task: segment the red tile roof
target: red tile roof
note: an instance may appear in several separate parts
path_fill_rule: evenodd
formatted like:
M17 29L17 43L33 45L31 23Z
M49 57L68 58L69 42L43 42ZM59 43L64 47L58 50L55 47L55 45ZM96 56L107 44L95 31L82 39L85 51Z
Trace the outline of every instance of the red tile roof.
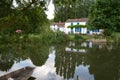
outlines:
M87 18L80 18L78 19L69 19L65 22L87 22Z
M64 27L65 23L63 22L53 22L52 25L57 25L59 27Z

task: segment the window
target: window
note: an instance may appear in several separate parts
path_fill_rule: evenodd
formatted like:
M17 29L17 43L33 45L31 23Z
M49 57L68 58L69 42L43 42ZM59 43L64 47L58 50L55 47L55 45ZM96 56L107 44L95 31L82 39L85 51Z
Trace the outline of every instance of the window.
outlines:
M75 32L79 32L79 28L75 28Z
M79 25L79 22L77 22L77 25Z
M73 23L71 21L71 26L73 26Z

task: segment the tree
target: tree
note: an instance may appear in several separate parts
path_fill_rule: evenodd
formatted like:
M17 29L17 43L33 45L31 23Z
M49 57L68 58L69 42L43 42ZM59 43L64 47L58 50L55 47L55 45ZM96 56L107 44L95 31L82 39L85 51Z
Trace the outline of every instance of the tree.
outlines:
M24 33L32 33L37 31L38 33L38 29L40 29L44 24L48 22L47 16L46 15L44 11L47 9L47 5L48 5L50 0L15 0L16 1L14 2L14 0L1 0L3 1L0 1L0 27L2 31L2 33L5 33L10 34L14 33L16 29L20 29L24 31ZM17 6L13 5L13 3L17 3L16 4L16 5Z
M92 4L93 4L95 0L53 0L53 2L55 6L55 16L54 21L58 22L59 21L63 21L61 22L65 21L70 18L76 18L87 17L88 15L89 8L91 5Z
M120 22L119 24L120 20L120 1L118 0L97 0L95 4L94 3L90 9L88 23L87 23L89 28L101 28L106 29L104 30L108 32L106 33L111 33L111 31L120 31ZM112 34L107 34L110 35Z

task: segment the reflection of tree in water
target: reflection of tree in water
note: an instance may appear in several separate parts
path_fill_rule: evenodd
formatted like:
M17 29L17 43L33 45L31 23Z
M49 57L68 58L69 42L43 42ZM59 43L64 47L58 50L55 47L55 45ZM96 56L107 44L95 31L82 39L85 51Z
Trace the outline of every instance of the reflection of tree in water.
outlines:
M47 59L48 58L49 50L49 46L45 45L43 45L39 44L39 45L32 46L32 49L30 51L30 55L29 53L30 58L32 61L34 65L39 66L43 65Z
M10 57L9 55L3 55L5 56L0 56L0 70L3 71L8 71L14 63L14 62Z
M49 50L49 46L43 45L39 42L38 43L36 42L37 43L31 42L27 43L12 43L6 44L8 43L1 44L0 49L0 70L5 71L9 70L12 66L14 63L14 61L19 62L25 60L29 58L32 60L33 64L38 66L39 64L39 66L43 65L47 58L48 58Z
M17 62L21 60L21 57L19 57L23 55L20 54L17 54L16 50L18 49L14 47L16 47L14 44L14 46L10 44L1 44L0 49L0 70L4 71L8 71L12 66L14 63L14 61L18 61ZM23 57L22 57L22 59L26 59Z
M67 79L75 77L74 76L74 74L76 66L81 65L79 64L84 64L84 55L82 55L78 53L70 52L66 52L65 50L65 46L56 46L56 52L55 65L57 74L59 74L59 75L64 77L64 79Z
M89 50L88 54L87 52L87 58L86 56L88 64L90 64L90 66L89 70L91 74L94 74L94 79L97 80L118 80L120 78L120 74L119 69L120 71L120 45L115 45L111 51L108 50L108 46L107 46L103 49L99 49L97 48Z
M120 77L120 71L119 73L120 69L120 44L101 44L97 45L99 44L95 44L94 43L93 48L85 48L87 49L87 53L84 54L71 52L66 52L65 49L64 45L62 46L56 46L56 52L55 65L57 74L59 74L59 75L64 77L64 79L69 79L74 77L75 67L80 65L84 65L84 66L88 65L90 66L89 69L90 74L93 74L94 76L94 80L118 80ZM74 46L74 48L77 47L81 47L78 45L76 46ZM102 47L99 47L99 45L102 45Z

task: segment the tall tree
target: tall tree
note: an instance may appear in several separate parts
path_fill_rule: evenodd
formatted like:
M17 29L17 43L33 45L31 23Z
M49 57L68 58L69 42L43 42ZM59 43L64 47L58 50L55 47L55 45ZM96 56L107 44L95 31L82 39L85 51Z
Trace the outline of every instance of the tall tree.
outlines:
M93 4L95 0L60 0L62 1L57 0L53 0L55 7L55 16L54 20L57 21L65 21L70 18L76 18L87 17L88 15L89 8L91 5L92 4Z
M101 28L106 29L104 30L110 33L114 30L115 31L120 31L120 22L119 24L120 20L120 0L97 0L95 4L91 6L93 7L90 8L89 20L88 21L88 26L91 28ZM108 35L110 35L109 33Z

